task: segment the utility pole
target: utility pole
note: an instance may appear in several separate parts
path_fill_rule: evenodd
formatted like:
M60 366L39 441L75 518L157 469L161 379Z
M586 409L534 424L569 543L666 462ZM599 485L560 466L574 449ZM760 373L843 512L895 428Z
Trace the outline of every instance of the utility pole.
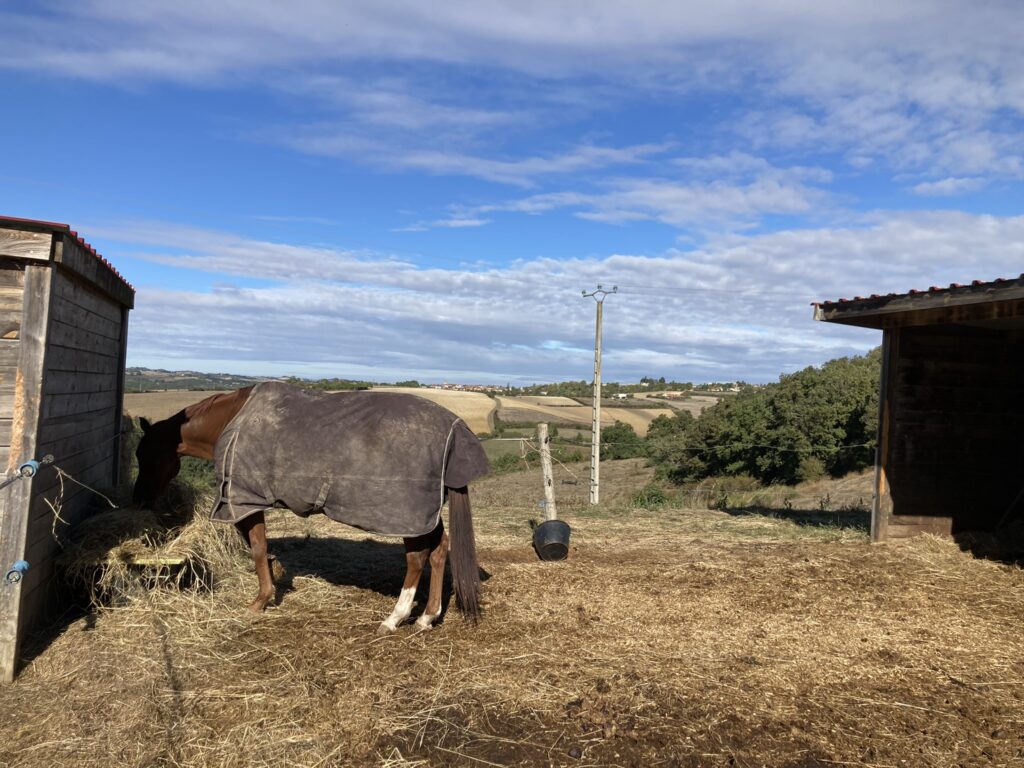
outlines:
M603 303L605 298L609 295L617 293L617 286L613 286L612 291L605 291L599 283L596 290L590 293L582 292L583 297L591 297L595 299L597 311L596 316L594 382L594 389L592 419L592 445L590 491L590 504L595 505L599 503L599 474L601 426L600 422L601 408L601 350Z

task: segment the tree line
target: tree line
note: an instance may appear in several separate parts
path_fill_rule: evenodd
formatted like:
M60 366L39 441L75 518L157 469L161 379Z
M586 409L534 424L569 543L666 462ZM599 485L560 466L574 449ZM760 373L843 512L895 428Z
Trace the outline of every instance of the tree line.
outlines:
M876 440L880 370L880 349L863 356L843 358L780 377L779 382L756 388L743 388L735 397L724 399L695 417L685 411L654 419L645 438L639 438L631 427L621 423L602 429L602 458L648 457L660 477L681 484L713 476L748 475L765 484L778 483L792 484L828 475L837 477L872 465Z

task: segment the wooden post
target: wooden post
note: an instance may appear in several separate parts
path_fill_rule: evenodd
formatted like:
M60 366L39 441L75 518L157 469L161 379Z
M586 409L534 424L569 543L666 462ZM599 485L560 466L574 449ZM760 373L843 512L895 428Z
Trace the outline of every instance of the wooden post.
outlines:
M899 353L899 329L885 329L883 333L881 360L878 433L877 432L873 504L870 535L873 542L883 541L888 538L888 526L893 507L888 475L890 467L890 457L892 434L894 428L893 407L895 391L894 383Z
M549 521L557 518L553 482L553 475L548 432L548 425L540 422L537 426L543 475L545 499L545 519Z

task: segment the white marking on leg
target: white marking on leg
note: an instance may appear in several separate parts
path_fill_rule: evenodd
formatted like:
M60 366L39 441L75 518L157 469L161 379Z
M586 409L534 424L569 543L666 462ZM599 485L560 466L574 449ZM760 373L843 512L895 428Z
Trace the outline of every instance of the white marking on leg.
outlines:
M416 588L410 587L408 588L403 588L395 608L389 617L382 623L381 628L390 631L395 631L400 624L411 614Z
M440 613L430 614L425 612L416 620L416 627L421 630L427 630L431 629L435 620L439 617Z

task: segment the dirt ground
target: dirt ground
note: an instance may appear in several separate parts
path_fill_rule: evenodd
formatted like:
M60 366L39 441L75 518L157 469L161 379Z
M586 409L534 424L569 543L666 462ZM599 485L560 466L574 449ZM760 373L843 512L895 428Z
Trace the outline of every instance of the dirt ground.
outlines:
M651 476L637 460L603 464L601 507L586 506L585 465L556 471L559 512L573 526L571 557L560 563L540 563L530 545L530 519L540 517L541 482L536 470L483 480L472 488L486 612L480 625L469 625L452 605L441 626L421 634L408 625L381 639L373 633L397 597L405 567L401 545L318 520L275 513L270 522L273 550L287 570L275 606L257 618L243 610L255 592L255 579L241 551L212 592L142 591L125 604L73 619L36 646L18 682L0 690L0 764L24 766L512 766L968 766L1024 764L1024 571L963 553L953 542L925 536L901 545L870 545L863 510L825 511L826 484L788 496L789 507L724 511L683 507L635 508L630 498Z

